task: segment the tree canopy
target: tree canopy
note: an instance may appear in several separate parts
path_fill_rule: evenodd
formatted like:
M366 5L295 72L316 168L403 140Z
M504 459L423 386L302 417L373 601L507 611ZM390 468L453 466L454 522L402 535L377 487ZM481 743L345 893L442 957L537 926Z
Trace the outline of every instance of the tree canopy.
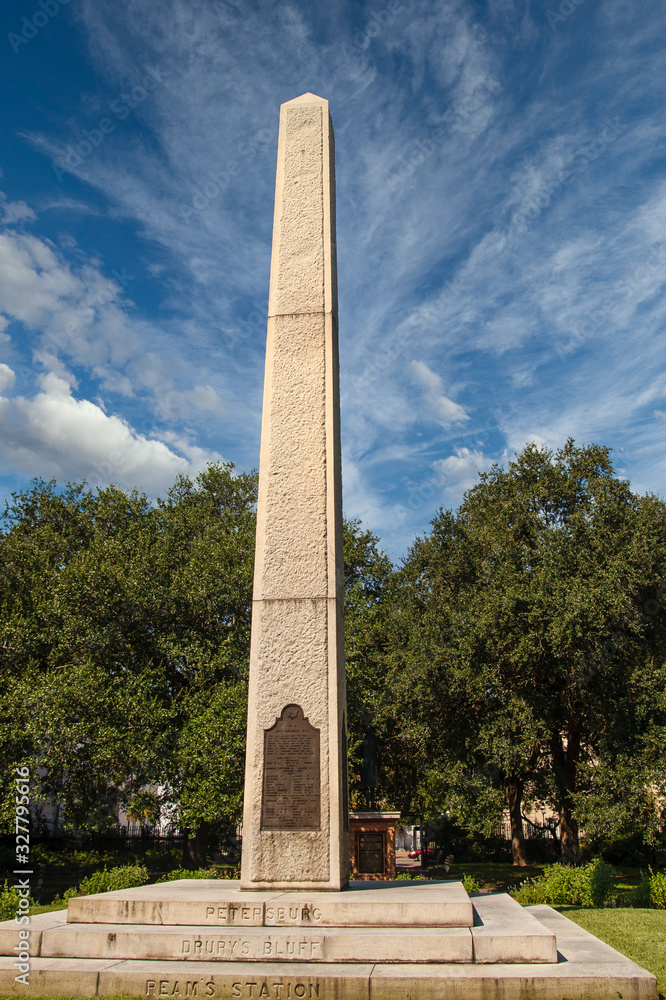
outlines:
M491 835L506 809L510 815L514 861L524 864L523 803L549 803L559 816L562 854L572 862L580 857L579 826L596 842L635 828L654 841L659 823L657 802L666 794L666 505L656 495L637 496L614 471L608 448L569 441L556 452L530 444L505 468L496 465L467 492L458 511L439 510L397 572L374 534L355 520L344 523L345 625L351 802L358 805L363 738L370 728L380 737L380 803L416 817L448 813L468 830ZM108 828L119 800L142 825L158 816L161 796L177 805L177 821L188 834L191 862L205 861L210 833L234 829L241 817L257 478L226 465L211 465L193 480L182 476L154 507L143 494L37 480L6 506L0 540L0 813L3 825L13 822L12 768L27 764L42 797L59 809L65 830L89 832Z
M194 480L180 476L165 498L152 508L144 496L110 487L94 492L77 483L58 492L55 482L38 481L7 505L0 545L0 696L1 700L0 747L6 764L28 763L39 778L42 796L62 810L65 828L92 830L109 824L109 797L128 803L147 785L165 786L167 793L177 789L181 825L195 836L199 825L192 817L201 804L191 782L192 767L214 755L215 778L202 767L200 789L206 785L209 797L200 822L234 826L239 819L255 525L256 474L236 474L231 465L211 465ZM4 767L4 819L12 818L8 767Z
M637 496L614 473L608 449L598 446L576 448L571 439L556 453L529 444L506 469L494 465L466 495L458 512L439 510L429 535L416 541L402 570L399 589L404 641L393 653L394 723L418 754L425 777L422 784L456 807L467 822L482 824L499 807L498 792L502 793L511 818L514 860L525 863L521 809L524 793L550 803L559 813L562 854L572 862L580 858L579 815L591 829L594 797L612 807L616 830L638 804L621 793L620 774L632 771L645 799L658 786L664 791L663 739L666 723L666 630L662 602L666 563L666 505L654 496Z

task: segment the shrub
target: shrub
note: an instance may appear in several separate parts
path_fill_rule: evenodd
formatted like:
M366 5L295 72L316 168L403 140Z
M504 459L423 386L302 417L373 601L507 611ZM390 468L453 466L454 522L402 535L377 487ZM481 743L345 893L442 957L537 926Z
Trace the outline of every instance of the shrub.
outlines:
M234 867L226 867L218 869L218 878L223 879L240 879L240 865L238 864Z
M666 872L653 872L650 867L649 887L650 885L650 903L653 908L666 909Z
M543 892L541 891L538 878L525 879L518 887L511 890L510 895L523 905L534 905L543 902Z
M581 868L577 869L579 876L579 889L580 905L587 907L601 907L608 904L613 893L615 869L598 857Z
M581 867L570 867L557 863L547 867L540 877L527 881L510 894L521 903L527 905L541 903L556 905L578 905L586 907L601 907L608 903L614 887L613 879L614 869L600 859L596 859Z
M650 885L648 879L643 872L641 879L637 887L618 897L618 905L636 908L646 908L650 907Z
M486 861L503 862L511 862L511 843L501 838L493 837L483 838L478 836L469 838L465 843L463 849L456 851L456 857L468 862Z
M62 895L57 895L53 898L52 903L54 905L60 905L66 908L69 899L73 898L80 895L79 890L76 887L67 889Z
M177 849L163 850L157 846L146 850L141 856L141 860L151 872L168 871L177 865L182 855L182 851Z
M647 872L641 870L641 878L637 887L626 894L623 899L618 900L619 904L637 908L645 908L666 909L666 872L654 872L650 866Z
M204 869L203 868L195 870L186 869L181 867L173 870L163 875L158 879L158 883L162 883L167 882L186 879L214 879L218 877L217 869L212 867Z
M666 872L654 872L650 866L647 872L641 872L641 880L638 887L632 895L632 905L641 906L659 909L666 909Z
M0 920L9 920L14 918L19 910L20 896L16 886L8 884L6 879L0 891ZM28 902L32 903L34 902L31 898Z
M478 892L480 891L480 885L474 877L470 875L466 875L463 873L462 883L463 887L467 893Z
M639 832L631 834L620 836L608 841L601 847L600 854L603 859L612 864L621 864L635 866L639 865L647 860L646 856L647 850L643 840L643 834Z
M144 865L127 865L109 869L105 868L92 874L83 880L77 890L68 890L64 895L65 900L75 895L82 896L135 887L146 884L149 880L149 873Z

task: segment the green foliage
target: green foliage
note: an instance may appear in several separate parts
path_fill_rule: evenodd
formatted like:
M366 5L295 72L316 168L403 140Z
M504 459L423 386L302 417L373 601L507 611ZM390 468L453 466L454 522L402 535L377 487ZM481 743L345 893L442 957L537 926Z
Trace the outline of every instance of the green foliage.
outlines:
M0 891L0 921L13 919L19 911L19 903L21 898L15 885L9 883L5 880ZM35 900L29 899L31 905Z
M180 867L164 874L156 881L159 883L188 879L214 879L218 877L218 870L213 867L192 870Z
M11 681L10 693L15 709L13 724L20 724L23 732L31 741L38 764L46 773L32 785L32 794L65 807L65 831L75 835L80 831L104 832L117 825L117 802L124 784L139 775L160 774L167 744L171 714L155 693L156 678L148 669L139 675L111 677L103 666L87 662L71 664L65 669L49 669L43 672L29 671L21 678Z
M345 580L345 657L346 661L350 796L353 805L356 800L362 756L361 743L369 725L381 729L383 710L386 698L386 660L391 622L389 600L393 568L389 557L378 548L379 539L368 530L362 530L360 520L344 520L343 531ZM384 731L379 765L381 772L380 793L390 785L392 769L392 745Z
M525 905L544 903L551 905L579 905L585 907L599 907L607 905L613 893L615 869L600 859L596 859L581 867L568 866L557 863L546 867L542 876L527 881L510 894L519 902Z
M109 869L105 868L82 880L76 894L80 896L84 896L111 891L136 887L146 884L150 878L148 871L144 865L127 865Z
M637 866L646 860L647 847L644 842L643 831L636 832L612 838L602 843L599 853L602 858L612 864L617 865L622 864L626 865Z
M182 852L179 848L165 850L159 847L151 847L146 849L138 843L135 850L129 849L127 845L120 842L116 849L105 848L71 849L62 847L58 849L48 847L41 843L34 844L31 849L31 860L39 865L52 869L91 868L124 866L128 864L144 864L150 872L169 870L175 867L180 860Z
M176 745L173 787L179 802L179 815L181 826L194 831L203 823L215 825L225 830L233 829L241 818L244 776L247 689L244 683L217 685L213 690L194 691L183 703L183 724Z
M571 439L556 453L529 444L506 469L496 466L468 491L458 512L439 510L429 535L416 540L395 582L390 673L387 679L395 738L409 764L404 785L411 795L400 807L417 815L447 808L469 829L489 834L499 812L514 800L514 829L520 834L521 799L530 798L550 804L559 814L563 854L579 858L578 817L596 841L611 838L628 828L645 830L649 843L658 823L657 798L666 792L666 591L666 503L653 496L636 496L614 473L608 449L599 446L575 447Z
M218 872L217 877L221 879L230 880L235 880L240 879L240 864L232 867L222 867L217 870Z
M182 854L181 850L176 848L166 851L159 848L150 848L147 850L143 850L137 855L141 862L147 867L150 872L154 872L172 870Z
M221 746L220 726L213 726L213 738L202 720L210 719L210 703L219 704L218 688L244 690L248 664L255 523L256 475L235 474L231 465L211 465L194 480L180 476L165 498L152 507L145 496L110 487L93 492L80 483L57 490L55 482L35 481L29 490L13 496L4 513L4 534L0 534L0 783L0 824L8 831L13 825L12 769L22 763L31 767L31 801L43 800L60 808L65 831L74 835L113 829L121 802L140 823L155 822L158 803L146 799L151 784L183 789L182 808L196 831L192 793L182 779L198 755ZM242 770L242 747L237 745L238 713L234 711L226 782L205 775L206 797L204 822L228 822L238 814L238 785L231 763L233 756Z
M480 885L476 879L471 875L463 874L462 881L462 885L466 892L471 893L480 892Z
M160 812L160 805L159 796L154 792L145 789L136 793L129 802L126 810L127 816L130 821L139 823L143 827L149 825L154 825L159 822Z
M68 900L73 898L140 886L149 882L150 876L146 866L137 864L129 864L108 869L106 867L93 873L82 880L79 886L68 889L61 896L57 896L53 901L53 905L66 907Z
M649 874L643 872L641 881L647 881L650 905L654 910L666 910L666 871L660 872L653 872L651 866L648 870Z
M210 867L197 869L194 870L180 867L172 870L156 880L161 883L171 881L187 879L222 879L227 880L240 878L240 866L219 868L210 865Z

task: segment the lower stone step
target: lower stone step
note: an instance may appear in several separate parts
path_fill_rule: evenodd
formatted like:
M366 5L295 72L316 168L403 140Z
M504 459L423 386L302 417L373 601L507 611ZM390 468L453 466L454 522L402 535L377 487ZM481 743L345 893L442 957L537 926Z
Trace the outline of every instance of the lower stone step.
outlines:
M0 993L25 996L173 998L177 1000L381 1000L571 1000L659 1000L655 977L556 913L551 923L558 924L559 963L547 965L439 965L341 964L319 965L284 963L248 963L168 962L31 958L30 970L19 984L13 958L0 958Z

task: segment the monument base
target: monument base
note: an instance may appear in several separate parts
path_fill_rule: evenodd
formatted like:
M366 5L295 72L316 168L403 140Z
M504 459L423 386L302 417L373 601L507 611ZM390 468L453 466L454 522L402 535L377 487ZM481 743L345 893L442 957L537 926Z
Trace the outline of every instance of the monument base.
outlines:
M343 892L244 893L236 882L188 880L72 899L68 910L31 917L28 958L19 950L27 944L14 920L0 925L0 993L38 996L217 997L259 1000L464 1000L519 1000L538 996L540 1000L571 1000L575 998L657 1000L656 978L546 905L524 908L505 894L467 896L460 882L406 883L356 883Z

